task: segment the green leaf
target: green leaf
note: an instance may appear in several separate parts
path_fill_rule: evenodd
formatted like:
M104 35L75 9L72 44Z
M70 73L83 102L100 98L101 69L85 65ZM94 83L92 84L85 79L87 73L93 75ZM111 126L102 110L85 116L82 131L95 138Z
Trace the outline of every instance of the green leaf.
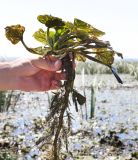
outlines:
M95 58L99 60L105 64L110 65L112 65L114 61L114 55L115 55L114 51L107 50L105 47L105 49L103 48L99 48L101 49L97 49L96 48L97 52L95 56Z
M85 39L89 38L89 33L87 31L76 26L72 23L68 22L67 21L65 27L69 29L71 31L72 35L76 36L76 38L78 38L82 40L87 40Z
M47 34L47 41L50 47L53 48L54 47L55 39L55 30L49 30Z
M73 88L73 95L76 97L79 104L82 105L86 102L86 97L85 97L79 93L75 90Z
M49 38L50 36L53 40L55 36L55 31L54 30L50 30L49 33Z
M10 40L12 44L16 44L23 39L23 34L25 30L25 27L20 25L20 24L16 25L8 26L5 28L5 34L8 40Z
M116 78L119 83L123 84L123 83L120 77L118 76L116 68L115 68L111 66L111 68L110 68L112 72Z
M36 40L46 45L47 43L47 36L45 31L42 30L44 29L40 29L34 33L33 36Z
M54 40L55 42L58 41L60 34L61 36L62 30L63 29L57 29L54 36Z
M58 48L60 49L64 48L68 48L66 49L70 48L76 44L72 39L70 39L62 43L60 43Z
M70 22L66 22L65 24L65 28L69 29L71 32L76 32L77 28L74 24Z
M69 43L67 41L70 37L71 36L70 31L69 29L62 29L62 31L61 29L59 33L55 33L59 35L58 36L56 43L54 44L54 48L57 49L61 49L64 44L64 42L65 42ZM68 44L67 43L67 45L68 45Z
M87 32L91 34L91 36L96 36L97 37L101 36L105 34L104 32L97 29L91 25L79 19L76 19L75 17L74 21L74 25L78 28L82 29Z
M75 33L76 33L77 38L82 39L80 40L85 40L89 38L89 33L81 29L77 29Z
M85 57L79 53L76 52L75 54L75 58L77 61L81 61L85 62L86 61L86 57Z
M123 54L118 52L115 52L115 54L123 59Z
M65 24L62 20L61 18L60 20L60 18L49 15L39 15L37 18L39 22L43 23L44 24L49 28L57 28L55 29L63 27Z
M72 97L73 102L75 105L76 112L78 112L78 105L77 101L76 94L74 94L75 92L73 90Z

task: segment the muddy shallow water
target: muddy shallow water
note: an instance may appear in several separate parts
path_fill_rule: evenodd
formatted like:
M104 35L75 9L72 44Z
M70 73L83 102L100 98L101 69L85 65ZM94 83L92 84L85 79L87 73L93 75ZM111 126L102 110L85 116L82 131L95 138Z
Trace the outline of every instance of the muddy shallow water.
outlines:
M137 159L138 145L138 82L134 78L129 75L120 75L124 83L123 85L117 83L113 75L87 75L82 79L80 75L77 75L75 82L75 86L83 95L85 87L85 92L87 100L86 104L87 108L87 121L86 118L86 110L85 106L81 106L82 112L77 113L76 113L73 104L71 107L72 112L75 118L72 129L73 133L69 138L70 143L69 148L73 155L68 160L77 159L82 159L89 160L96 159L100 160L105 159L110 160L123 159L121 160ZM34 124L34 119L43 120L47 114L48 110L48 102L49 100L48 95L51 96L51 93L26 93L22 92L15 108L11 108L7 113L0 113L0 147L3 148L2 141L8 141L9 143L19 141L18 148L16 154L18 154L18 159L28 160L35 159L37 160L46 159L41 157L41 151L34 144L37 139L42 136L42 132L41 128L36 132L34 132L35 125ZM89 119L90 115L91 97L91 85L94 87L95 105L94 119ZM29 151L26 153L22 153L23 149L28 147ZM83 120L82 118L82 114L83 112Z

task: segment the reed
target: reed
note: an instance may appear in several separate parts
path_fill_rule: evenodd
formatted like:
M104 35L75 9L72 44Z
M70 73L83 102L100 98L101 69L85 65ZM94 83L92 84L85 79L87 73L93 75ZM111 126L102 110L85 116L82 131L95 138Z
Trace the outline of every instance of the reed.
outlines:
M9 91L0 91L0 112L7 112L12 105L13 107L14 108L19 100L21 93L22 92L11 91L13 90Z
M90 105L91 103L90 108L90 118L91 120L94 116L95 110L95 102L96 100L95 95L95 91L93 85L91 85L91 101Z

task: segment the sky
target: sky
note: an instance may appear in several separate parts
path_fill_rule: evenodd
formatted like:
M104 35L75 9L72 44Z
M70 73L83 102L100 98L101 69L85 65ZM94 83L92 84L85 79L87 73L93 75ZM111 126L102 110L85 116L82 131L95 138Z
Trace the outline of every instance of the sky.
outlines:
M26 43L31 47L35 47L40 46L40 43L35 41L32 36L34 32L40 28L43 28L43 25L37 21L37 16L41 14L50 14L61 18L66 21L71 21L72 23L74 18L78 18L84 21L105 32L106 34L105 36L101 37L101 39L109 41L114 50L123 53L124 58L133 58L138 59L138 38L137 40L138 34L138 17L137 19L138 13L138 0L67 0L8 0L0 0L0 47L1 45L0 55L13 56L20 56L29 54L21 44L13 45L5 38L5 32L4 28L9 25L21 24L21 25L25 26L26 30L24 36Z

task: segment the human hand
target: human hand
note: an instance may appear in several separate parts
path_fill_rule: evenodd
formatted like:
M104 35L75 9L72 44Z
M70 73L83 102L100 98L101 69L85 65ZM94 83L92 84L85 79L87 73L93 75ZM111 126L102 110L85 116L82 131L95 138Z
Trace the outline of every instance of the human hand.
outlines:
M61 60L58 60L58 59L51 56L47 56L47 58L45 59L36 55L33 55L28 58L21 58L11 62L8 66L7 72L3 73L3 78L5 78L5 84L9 84L7 85L3 85L3 87L0 87L1 88L5 90L6 89L14 89L28 91L45 91L57 89L61 87L61 80L65 80L65 73L57 72L58 71L61 69ZM7 81L8 79L8 83Z

